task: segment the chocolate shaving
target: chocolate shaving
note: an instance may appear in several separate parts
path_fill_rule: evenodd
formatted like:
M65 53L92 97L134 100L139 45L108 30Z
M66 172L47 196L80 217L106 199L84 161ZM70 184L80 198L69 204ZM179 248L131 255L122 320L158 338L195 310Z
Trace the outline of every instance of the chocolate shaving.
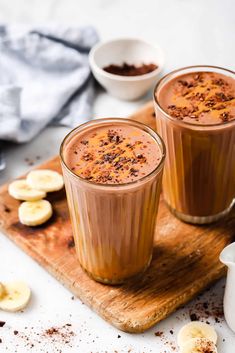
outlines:
M132 168L131 167L130 172L131 175L137 177L135 176L139 176L138 175L139 170L134 168Z
M92 161L93 159L93 155L90 153L87 152L83 154L82 159L85 161Z
M109 130L108 132L108 136L109 142L115 142L113 143L118 144L122 142L124 140L117 134L118 133L112 130Z
M227 112L222 112L224 113L220 114L220 119L224 122L228 122L226 121L232 120L232 116Z

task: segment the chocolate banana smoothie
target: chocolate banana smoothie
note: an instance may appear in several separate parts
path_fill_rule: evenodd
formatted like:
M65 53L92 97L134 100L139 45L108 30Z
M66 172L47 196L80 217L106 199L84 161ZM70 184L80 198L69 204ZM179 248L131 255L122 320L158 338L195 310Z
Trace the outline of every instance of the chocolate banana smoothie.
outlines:
M131 277L143 272L148 266L151 260L155 225L161 186L162 173L165 155L165 147L159 136L149 128L137 122L121 119L100 119L82 125L68 134L61 146L62 165L77 254L81 265L91 277L99 281L112 284L121 283Z
M163 179L163 187L164 197L172 212L182 220L193 223L209 223L217 220L229 212L233 204L235 196L235 72L215 67L202 67L198 66L178 70L164 77L158 84L155 90L155 106L157 126L158 131L166 144L167 154Z

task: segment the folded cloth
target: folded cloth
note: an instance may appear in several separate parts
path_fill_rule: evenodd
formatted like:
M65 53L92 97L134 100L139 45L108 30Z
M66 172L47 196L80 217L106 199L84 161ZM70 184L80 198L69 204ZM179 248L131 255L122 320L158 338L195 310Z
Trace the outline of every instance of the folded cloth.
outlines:
M91 111L94 89L88 61L88 54L90 49L98 40L98 35L93 27L69 27L58 25L39 27L12 26L0 25L0 140L5 140L17 142L26 142L31 139L49 123L67 125L73 127L91 118Z

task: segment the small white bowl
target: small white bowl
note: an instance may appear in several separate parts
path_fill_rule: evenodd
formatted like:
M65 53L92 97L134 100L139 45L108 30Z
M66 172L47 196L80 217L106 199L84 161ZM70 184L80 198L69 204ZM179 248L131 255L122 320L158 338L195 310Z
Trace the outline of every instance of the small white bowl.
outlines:
M140 39L128 38L124 38L122 39L116 39L100 43L94 46L90 52L89 59L90 66L94 76L101 85L111 94L119 99L128 100L134 100L146 94L149 89L153 87L157 80L157 78L162 70L164 62L164 56L162 50L157 46ZM133 76L123 76L109 73L103 70L103 68L111 64L122 65L124 62L129 64L140 65L144 63L146 64L153 63L158 66L156 69L149 73L143 75Z

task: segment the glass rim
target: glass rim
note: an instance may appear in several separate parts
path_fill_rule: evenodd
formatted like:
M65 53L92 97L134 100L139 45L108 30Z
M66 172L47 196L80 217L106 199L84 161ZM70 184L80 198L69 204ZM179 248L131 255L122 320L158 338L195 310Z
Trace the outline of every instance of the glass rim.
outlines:
M120 118L116 118L112 117L113 118L103 118L91 120L80 125L71 130L64 138L60 146L60 157L62 164L69 173L74 177L81 181L94 186L100 186L108 188L116 188L135 185L141 182L150 177L154 174L159 172L163 167L166 155L166 149L165 144L163 140L160 135L147 125L137 121L129 119ZM68 138L72 135L78 130L83 129L90 125L95 124L110 122L117 122L127 124L131 124L136 126L148 133L152 136L157 143L160 148L162 154L161 161L157 165L151 172L144 176L136 180L127 183L113 184L107 184L94 182L83 178L72 171L67 165L64 159L63 153L63 149L66 142Z
M174 118L164 110L159 101L157 97L157 91L162 83L163 83L163 81L169 78L173 75L189 69L203 69L201 68L210 69L216 69L235 75L235 71L218 66L208 65L191 65L193 66L188 66L173 70L165 75L159 80L155 86L153 93L153 98L154 102L160 110L164 115L166 117L170 120L176 123L177 125L188 126L196 128L198 127L211 128L220 126L220 127L224 126L225 127L235 124L235 119L231 121L221 123L207 124L203 124L201 123L197 124L186 121L177 120Z

